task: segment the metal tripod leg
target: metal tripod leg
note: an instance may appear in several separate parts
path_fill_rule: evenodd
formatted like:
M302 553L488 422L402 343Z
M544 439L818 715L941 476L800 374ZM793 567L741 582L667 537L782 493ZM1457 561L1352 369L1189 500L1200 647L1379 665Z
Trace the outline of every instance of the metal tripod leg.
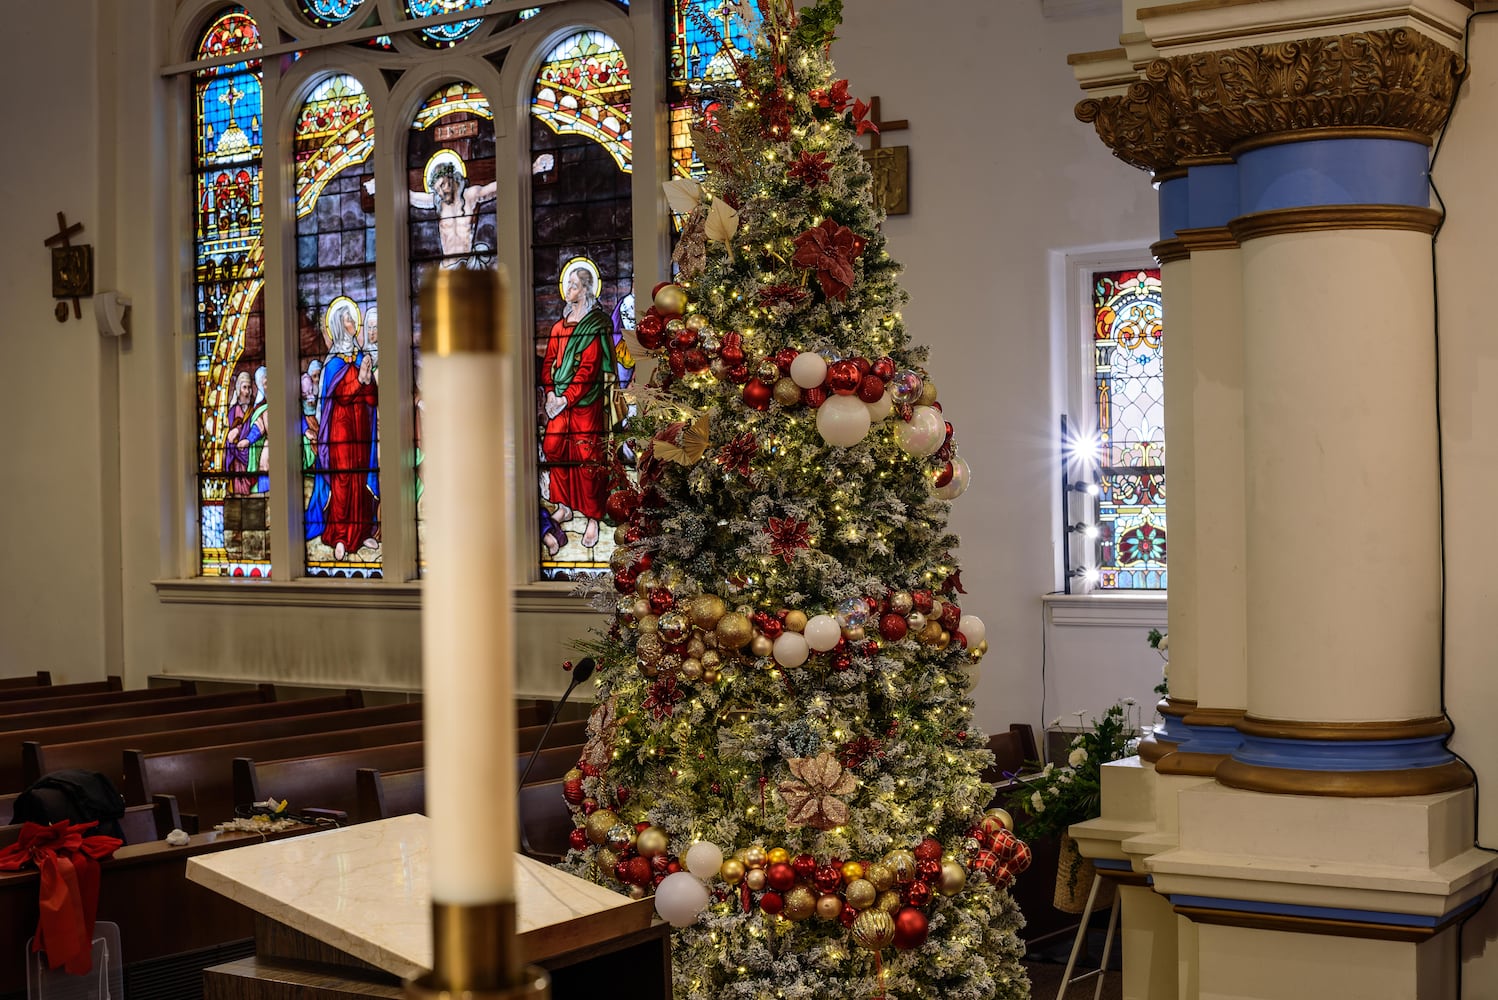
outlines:
M1070 955L1061 981L1056 1000L1063 1000L1070 985L1082 982L1093 977L1098 978L1093 1000L1099 1000L1103 985L1103 976L1110 958L1113 940L1119 917L1120 904L1116 901L1110 912L1102 959L1099 967L1074 978L1072 976L1076 961L1087 933L1096 898L1102 882L1102 876L1096 876L1093 880Z

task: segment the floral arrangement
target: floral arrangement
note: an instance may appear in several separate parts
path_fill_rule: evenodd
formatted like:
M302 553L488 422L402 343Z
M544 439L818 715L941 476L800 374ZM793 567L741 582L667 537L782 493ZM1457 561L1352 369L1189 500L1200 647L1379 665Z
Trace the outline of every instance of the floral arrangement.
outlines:
M1168 649L1168 634L1152 628L1147 635L1147 643L1160 654L1163 662L1161 682L1153 688L1154 692L1162 697L1168 697L1169 692L1168 683L1169 666Z
M1019 783L1008 802L1015 811L1016 834L1026 841L1048 836L1060 838L1072 824L1099 817L1101 808L1101 770L1104 763L1134 755L1138 741L1138 729L1130 715L1134 699L1125 699L1108 708L1101 718L1093 718L1090 727L1079 733L1071 740L1065 767L1048 762L1040 772L1032 776L1019 776Z

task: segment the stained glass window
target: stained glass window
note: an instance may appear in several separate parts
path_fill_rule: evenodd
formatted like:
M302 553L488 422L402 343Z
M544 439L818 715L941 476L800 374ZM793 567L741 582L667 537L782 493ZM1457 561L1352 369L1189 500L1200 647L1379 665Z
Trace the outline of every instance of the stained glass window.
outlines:
M348 20L359 6L362 0L300 0L300 5L303 15L313 24L320 27L329 27L338 25Z
M338 74L320 82L300 109L294 131L298 351L300 374L303 486L306 573L311 576L376 577L381 575L379 451L377 412L378 372L378 317L376 308L373 179L368 162L373 149L374 131L369 101L357 79Z
M1095 384L1098 416L1097 436L1101 476L1098 509L1099 545L1098 588L1105 590L1163 589L1167 587L1163 340L1163 318L1159 270L1132 270L1093 274Z
M423 275L431 268L487 268L495 266L497 193L493 114L483 94L473 84L458 82L439 89L424 102L414 117L407 143L407 175L409 214L410 295L414 383L417 548L424 538L422 459L421 326L418 294Z
M268 457L266 447L268 381L264 354L261 131L262 105L260 60L250 58L197 71L193 83L196 122L193 169L196 189L194 214L196 381L198 408L198 500L201 574L205 576L269 577L270 573ZM257 25L243 9L235 6L219 14L204 32L196 54L205 59L253 52L261 48Z
M670 149L673 176L703 177L706 171L693 148L690 131L694 119L701 110L711 112L715 103L712 96L713 86L732 83L736 77L731 57L735 51L749 53L757 15L752 4L737 8L733 0L672 0L667 42L669 55L667 68L669 95ZM746 23L740 11L754 18Z
M628 475L633 456L614 436L628 421L628 409L619 390L632 379L635 365L621 334L634 323L629 72L618 46L605 34L588 30L564 39L540 67L533 94L531 135L532 189L531 232L540 504L537 547L541 579L566 580L605 572L614 546L613 534L603 523L605 502L612 487Z
M417 35L424 43L439 48L450 47L472 34L482 23L482 19L465 19L422 29ZM413 18L425 18L488 6L491 0L405 0L405 8L407 15Z

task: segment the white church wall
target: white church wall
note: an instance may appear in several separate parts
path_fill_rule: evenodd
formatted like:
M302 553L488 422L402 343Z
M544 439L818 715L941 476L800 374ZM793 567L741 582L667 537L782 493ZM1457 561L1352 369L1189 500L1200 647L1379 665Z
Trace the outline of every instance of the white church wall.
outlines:
M108 256L102 240L109 228L100 204L95 5L91 0L59 0L7 12L7 57L0 65L0 128L7 149L0 187L6 217L0 235L0 369L7 383L0 399L4 488L0 490L0 561L7 582L0 605L0 673L15 674L48 668L57 683L102 679L119 629L107 582L118 573L115 498L104 469L114 458L115 345L97 334L91 301L83 299L81 320L70 310L64 323L53 318L49 252L42 241L57 230L57 212L86 227L71 241L94 245L97 262Z

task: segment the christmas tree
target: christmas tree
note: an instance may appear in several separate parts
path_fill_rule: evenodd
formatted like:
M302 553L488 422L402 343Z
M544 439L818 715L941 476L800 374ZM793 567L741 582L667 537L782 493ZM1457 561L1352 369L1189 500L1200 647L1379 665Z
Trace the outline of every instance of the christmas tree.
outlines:
M841 0L823 0L798 12L788 0L737 0L739 14L757 22L753 53L733 53L735 85L704 95L693 142L709 172L701 183L682 178L667 185L671 205L683 220L676 282L659 286L635 334L659 362L650 385L632 391L632 477L619 465L607 507L620 546L612 559L611 627L596 647L598 690L583 759L563 784L577 822L566 867L639 898L653 891L661 914L678 926L673 947L677 998L989 998L1027 995L1016 909L1006 889L1030 859L979 773L992 760L972 716L972 673L986 648L981 620L963 613L947 513L969 480L920 349L912 345L898 312L904 302L856 137L874 127L826 56L841 15Z

